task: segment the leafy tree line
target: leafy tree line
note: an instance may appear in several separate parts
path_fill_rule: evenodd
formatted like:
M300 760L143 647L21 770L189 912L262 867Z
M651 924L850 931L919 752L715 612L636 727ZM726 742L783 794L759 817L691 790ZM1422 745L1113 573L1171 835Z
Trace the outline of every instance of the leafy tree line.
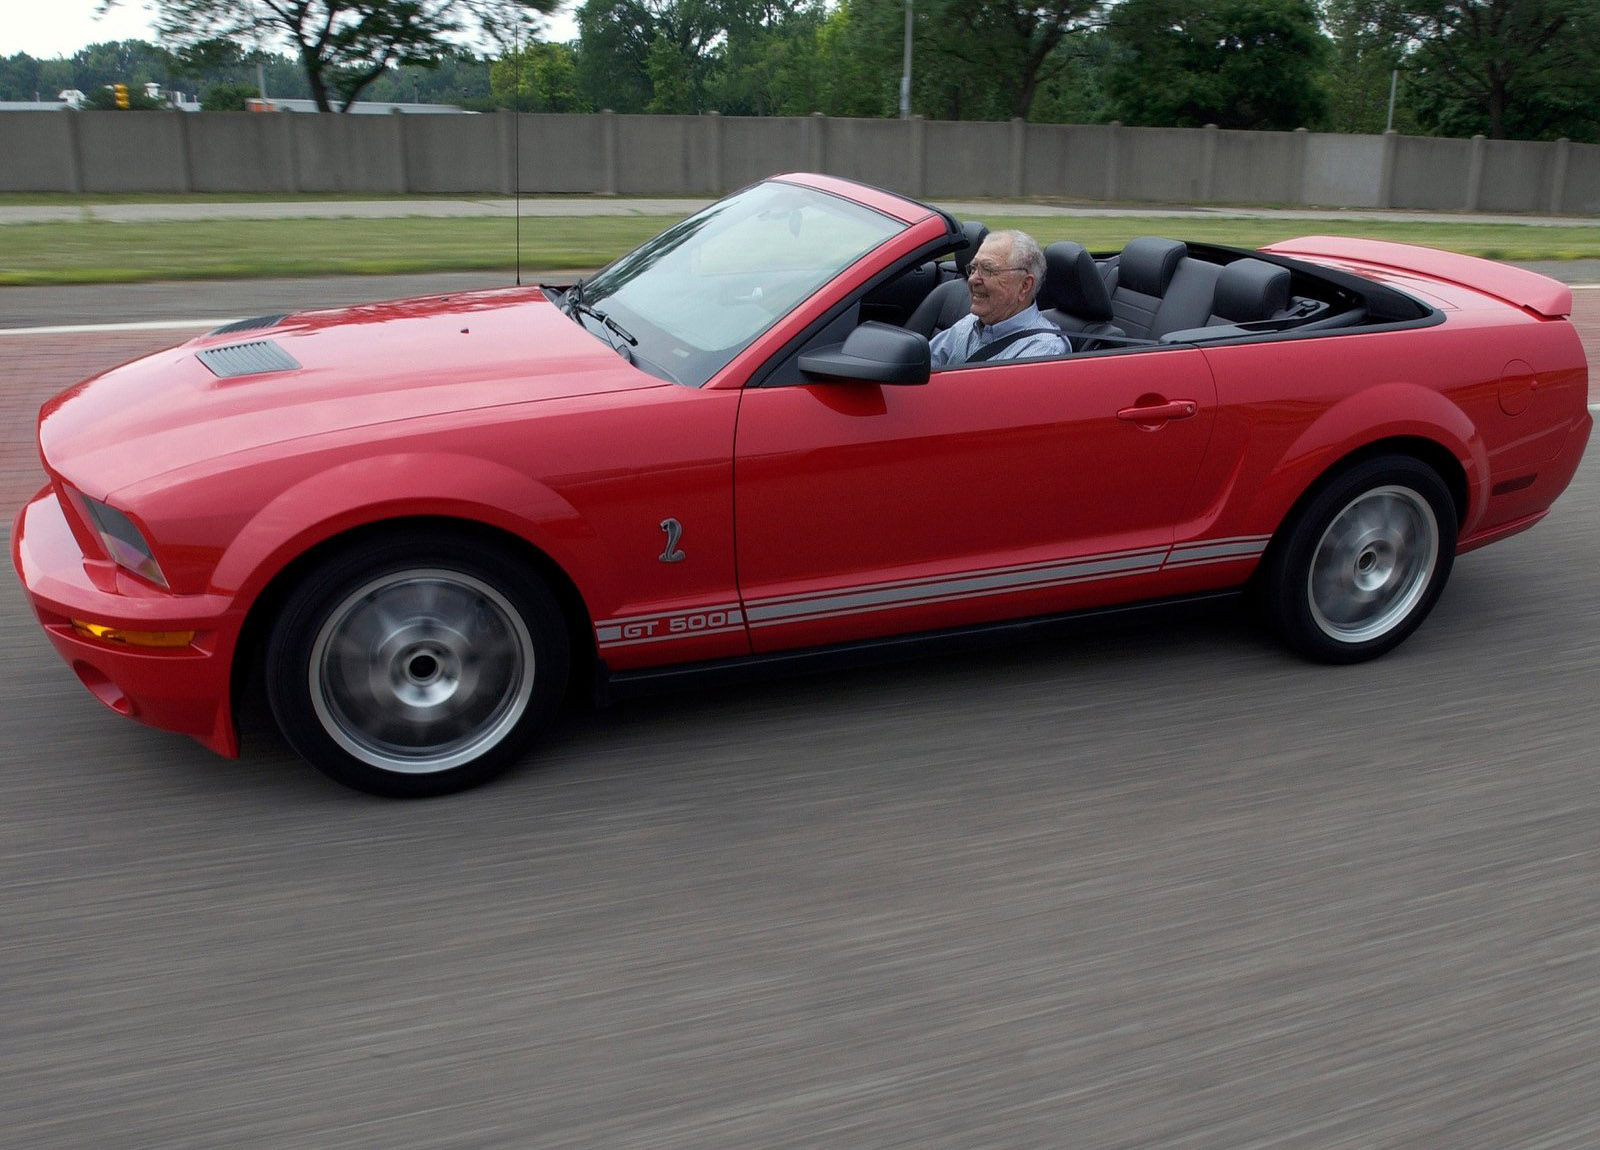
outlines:
M1379 132L1389 123L1391 83L1396 89L1393 125L1408 133L1600 141L1600 2L1582 0L909 0L913 9L911 111L929 118L1069 122ZM515 106L528 111L765 115L893 116L898 114L907 0L583 0L576 9L577 40L553 44L532 34L556 0L257 0L157 0L166 50L136 41L92 46L66 61L0 60L0 98L153 78L167 87L217 88L215 106L253 91L258 62L274 95L311 98L336 109L358 98L453 103L477 109ZM468 28L476 28L482 57L458 46ZM288 46L292 56L244 50L243 43Z
M166 91L200 99L207 110L241 110L246 98L258 95L262 79L270 97L312 99L305 74L295 60L279 54L246 51L231 40L208 40L174 52L140 40L94 43L66 58L38 59L23 53L0 58L0 100L54 100L59 92L70 89L84 91L92 107L111 107L107 84L126 83L134 108L158 106L141 100L145 84L154 82ZM491 110L498 105L490 96L490 59L452 48L430 64L391 67L364 88L360 98L377 101L457 104L477 110Z
M1138 125L1381 132L1388 124L1391 78L1396 90L1394 127L1413 133L1502 138L1600 140L1600 3L1592 0L914 0L911 111L935 119L1026 119L1037 122L1122 122ZM493 71L494 96L530 109L778 115L892 116L898 113L906 0L806 0L784 5L760 0L584 0L576 12L579 36L574 44L527 44L518 70L503 56Z

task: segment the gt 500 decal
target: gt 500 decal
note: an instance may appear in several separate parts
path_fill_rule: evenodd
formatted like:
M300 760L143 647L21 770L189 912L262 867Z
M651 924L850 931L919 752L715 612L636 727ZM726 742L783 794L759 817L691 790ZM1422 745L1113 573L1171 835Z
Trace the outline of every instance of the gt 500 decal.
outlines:
M706 608L668 614L639 616L603 621L596 624L596 635L599 646L606 648L672 640L694 635L714 634L732 630L743 630L744 613L738 604L725 604Z

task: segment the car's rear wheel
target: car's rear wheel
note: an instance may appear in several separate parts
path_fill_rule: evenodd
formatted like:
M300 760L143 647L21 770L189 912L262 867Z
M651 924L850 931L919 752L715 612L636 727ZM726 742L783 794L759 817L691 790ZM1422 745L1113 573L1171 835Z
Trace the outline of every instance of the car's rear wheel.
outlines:
M1383 456L1358 463L1329 480L1301 508L1271 549L1261 572L1268 618L1289 645L1309 658L1332 663L1351 663L1373 658L1393 649L1418 627L1438 600L1452 568L1457 536L1456 507L1448 489L1431 466L1408 456Z
M566 630L555 599L534 573L478 540L440 537L417 540L398 538L334 555L299 583L289 596L268 641L266 665L267 694L275 720L292 747L325 774L355 789L394 797L444 794L481 783L509 766L552 717L566 686L569 656Z

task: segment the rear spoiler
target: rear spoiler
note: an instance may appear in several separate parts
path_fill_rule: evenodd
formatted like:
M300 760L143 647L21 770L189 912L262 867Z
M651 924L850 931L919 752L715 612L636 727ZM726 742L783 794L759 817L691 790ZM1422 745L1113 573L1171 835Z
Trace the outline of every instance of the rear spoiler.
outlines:
M1337 236L1305 236L1267 246L1262 250L1291 256L1322 257L1413 273L1469 288L1550 319L1569 316L1572 310L1572 294L1569 286L1534 272L1481 258L1408 244Z

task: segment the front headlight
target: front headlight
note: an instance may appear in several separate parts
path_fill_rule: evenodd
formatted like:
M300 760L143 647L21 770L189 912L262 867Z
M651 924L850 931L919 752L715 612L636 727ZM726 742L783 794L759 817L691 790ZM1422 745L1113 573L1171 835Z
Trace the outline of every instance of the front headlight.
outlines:
M76 492L109 557L119 565L164 588L169 586L148 544L137 527L126 515L103 503Z

